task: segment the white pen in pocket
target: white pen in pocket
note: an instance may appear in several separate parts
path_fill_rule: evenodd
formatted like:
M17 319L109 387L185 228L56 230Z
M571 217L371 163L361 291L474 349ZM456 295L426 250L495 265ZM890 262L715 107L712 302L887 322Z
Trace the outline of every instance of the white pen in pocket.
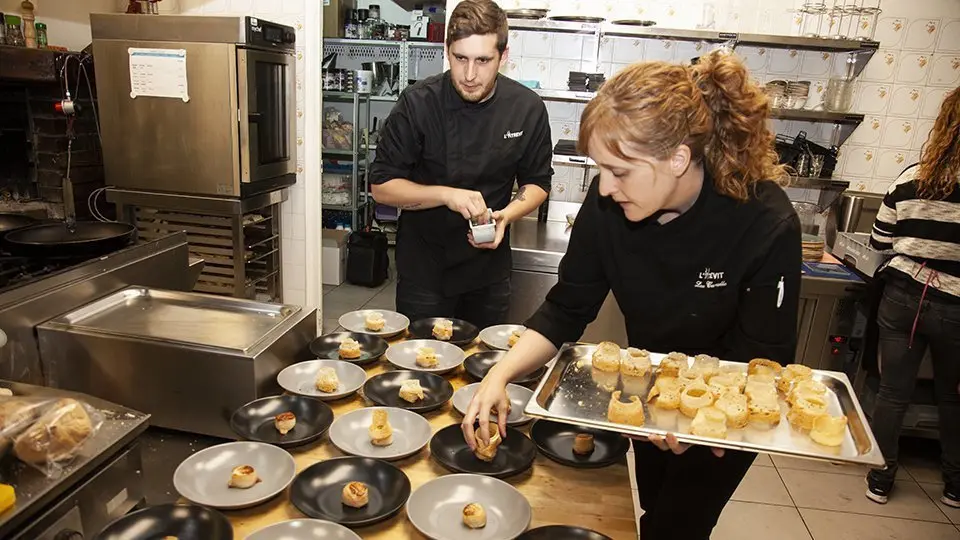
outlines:
M480 224L478 218L472 218L470 221L471 232L475 243L482 244L493 242L496 236L496 223L493 218L493 213L491 209L488 209L486 223Z
M781 308L785 293L784 277L782 275L777 286L778 290L777 303L777 308Z

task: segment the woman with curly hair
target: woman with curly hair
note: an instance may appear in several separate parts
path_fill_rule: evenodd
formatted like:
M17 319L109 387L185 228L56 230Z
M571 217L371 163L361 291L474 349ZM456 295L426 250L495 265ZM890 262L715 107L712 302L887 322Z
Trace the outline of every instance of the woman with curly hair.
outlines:
M559 272L559 279L513 349L487 374L462 423L466 441L474 446L474 423L478 420L485 441L491 406L505 406L507 382L546 363L563 343L577 341L612 289L624 317L630 346L661 352L679 351L745 362L760 356L789 364L795 355L801 260L800 222L778 181L786 177L774 150L774 136L767 127L770 105L763 91L751 81L742 62L732 55L715 51L690 67L660 62L638 63L625 69L605 83L583 113L578 146L598 163L600 170L577 217ZM756 457L753 453L679 444L673 436L634 442L639 497L642 508L641 535L645 540L668 538L707 540L725 505ZM506 436L505 416L499 417L501 436Z
M960 351L960 163L960 87L947 96L925 145L919 164L904 171L885 196L873 227L871 243L876 249L893 249L897 254L879 275L886 282L878 311L880 384L871 425L886 462L886 467L868 473L867 498L885 504L893 487L897 468L898 442L905 412L911 400L920 363L929 348L933 362L935 394L938 406L942 470L944 485L941 501L948 506L960 508Z

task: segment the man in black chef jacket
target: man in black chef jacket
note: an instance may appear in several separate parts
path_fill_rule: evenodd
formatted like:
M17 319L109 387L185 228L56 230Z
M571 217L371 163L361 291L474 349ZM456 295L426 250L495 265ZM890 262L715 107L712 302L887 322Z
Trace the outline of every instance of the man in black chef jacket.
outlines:
M445 47L451 70L419 82L405 90L381 130L377 153L369 175L375 200L401 209L396 254L398 272L397 309L412 320L440 316L462 318L482 328L505 322L509 301L511 260L508 225L537 209L547 197L553 172L550 128L544 103L533 91L497 72L507 58L508 27L505 13L491 0L463 0L451 15ZM485 218L488 208L495 211L496 236L493 242L478 245L469 234L469 218ZM519 188L510 201L515 180Z

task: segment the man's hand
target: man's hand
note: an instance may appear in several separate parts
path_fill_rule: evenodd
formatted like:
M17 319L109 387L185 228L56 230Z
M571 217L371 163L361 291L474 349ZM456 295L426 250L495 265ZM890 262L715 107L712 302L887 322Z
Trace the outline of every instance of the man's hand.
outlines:
M456 188L448 188L443 199L444 205L451 210L460 214L467 220L476 217L485 216L487 212L488 207L481 193L477 191L468 190Z
M493 219L496 224L496 230L494 240L488 243L479 244L475 242L471 231L468 230L467 236L470 244L477 249L486 249L493 250L498 248L504 238L506 229L510 222L505 213L498 211L493 213Z

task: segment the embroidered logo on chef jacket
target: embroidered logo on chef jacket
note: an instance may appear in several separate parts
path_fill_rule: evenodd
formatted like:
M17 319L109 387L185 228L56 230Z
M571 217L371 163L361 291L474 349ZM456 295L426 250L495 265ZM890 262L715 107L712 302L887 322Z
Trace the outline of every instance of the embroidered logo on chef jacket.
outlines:
M699 289L710 289L723 288L727 286L727 283L724 278L725 273L712 271L708 266L704 271L700 272L694 286Z
M522 137L524 131L512 132L508 130L508 131L504 133L503 138L505 140L509 139L513 139Z

